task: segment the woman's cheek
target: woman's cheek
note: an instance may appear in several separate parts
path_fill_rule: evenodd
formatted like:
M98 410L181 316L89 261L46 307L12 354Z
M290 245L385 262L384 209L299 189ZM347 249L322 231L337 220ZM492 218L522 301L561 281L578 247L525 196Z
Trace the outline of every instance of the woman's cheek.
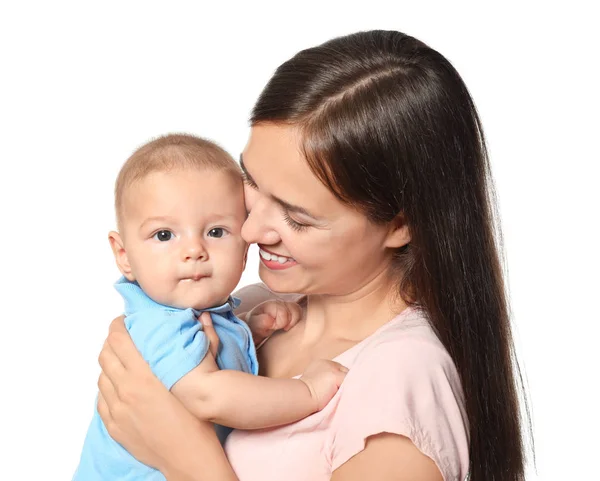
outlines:
M308 259L306 254L313 250L309 247L311 246L310 239L307 239L304 243L301 236L302 234L294 231L291 227L286 224L282 226L279 226L279 230L283 245L285 249L285 253L293 258L300 263L305 263Z

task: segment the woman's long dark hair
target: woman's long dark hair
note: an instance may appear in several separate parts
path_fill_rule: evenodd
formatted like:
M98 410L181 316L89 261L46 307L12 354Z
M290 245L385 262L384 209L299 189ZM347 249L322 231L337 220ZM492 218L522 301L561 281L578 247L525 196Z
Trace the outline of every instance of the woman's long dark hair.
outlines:
M340 37L301 52L280 66L265 88L252 111L251 123L275 122L297 125L302 131L303 151L313 172L341 200L361 210L375 222L388 223L402 215L410 228L411 242L395 254L395 263L400 273L399 292L407 302L424 310L459 371L466 401L470 438L470 481L515 481L524 479L524 447L518 398L520 377L514 353L502 267L499 256L501 241L493 187L482 127L472 99L459 74L442 55L416 39L395 31L371 31Z

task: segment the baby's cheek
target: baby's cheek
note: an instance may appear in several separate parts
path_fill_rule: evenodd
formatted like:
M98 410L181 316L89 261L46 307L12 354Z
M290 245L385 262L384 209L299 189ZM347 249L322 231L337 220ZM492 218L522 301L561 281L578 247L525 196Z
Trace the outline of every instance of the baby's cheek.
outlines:
M226 278L229 289L233 290L236 286L240 279L244 268L244 254L237 253L236 255L232 255L228 256L226 261L223 265L224 273L224 278Z

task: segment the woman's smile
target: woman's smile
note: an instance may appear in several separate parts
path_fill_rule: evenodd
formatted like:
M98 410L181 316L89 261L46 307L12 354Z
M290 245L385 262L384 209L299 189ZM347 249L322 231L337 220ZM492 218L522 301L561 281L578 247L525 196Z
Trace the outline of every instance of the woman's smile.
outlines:
M281 270L289 268L298 264L293 258L276 254L260 246L259 247L259 251L261 262L268 268L272 270Z

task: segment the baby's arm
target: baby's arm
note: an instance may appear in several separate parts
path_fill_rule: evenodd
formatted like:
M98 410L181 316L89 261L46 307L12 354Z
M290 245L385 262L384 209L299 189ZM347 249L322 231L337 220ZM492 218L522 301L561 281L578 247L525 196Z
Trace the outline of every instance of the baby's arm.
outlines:
M201 364L179 380L172 388L171 392L182 402L187 409L199 418L230 427L242 429L257 429L286 424L299 420L323 408L337 391L347 371L344 367L333 361L322 360L311 362L301 379L274 379L231 370L219 370L212 355L208 354Z

